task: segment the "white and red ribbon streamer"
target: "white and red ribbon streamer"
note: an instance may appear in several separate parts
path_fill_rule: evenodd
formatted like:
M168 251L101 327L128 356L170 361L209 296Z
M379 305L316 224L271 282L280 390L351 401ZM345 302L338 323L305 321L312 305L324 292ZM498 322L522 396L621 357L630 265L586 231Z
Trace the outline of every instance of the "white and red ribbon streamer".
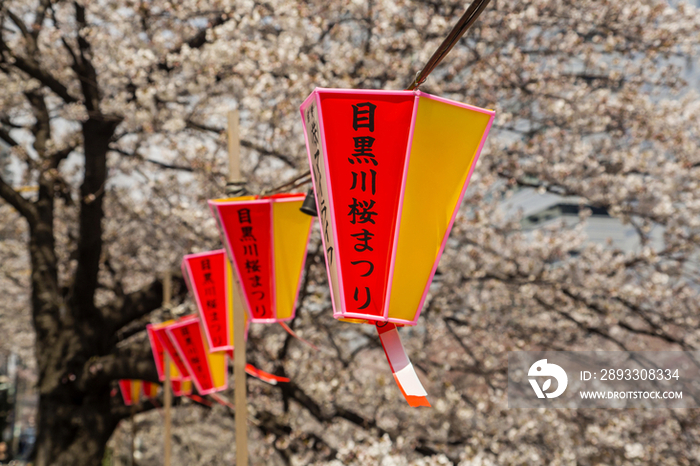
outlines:
M378 323L376 326L384 351L396 382L409 405L413 407L424 406L431 406L427 398L427 393L420 381L405 351L400 339L396 325L392 323Z

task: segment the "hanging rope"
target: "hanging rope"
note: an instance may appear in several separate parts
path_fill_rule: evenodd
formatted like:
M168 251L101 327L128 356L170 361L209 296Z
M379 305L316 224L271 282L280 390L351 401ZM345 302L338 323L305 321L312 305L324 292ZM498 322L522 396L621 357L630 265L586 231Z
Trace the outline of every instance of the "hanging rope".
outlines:
M264 190L260 195L267 195L276 194L288 190L292 190L298 187L306 184L311 182L310 171L305 171L305 172L291 180L282 184L282 185L272 188L268 190Z
M465 33L473 24L491 0L475 0L469 7L438 48L434 53L422 70L417 73L413 81L406 90L413 90L419 87L452 49Z
M474 23L491 0L474 0L470 5L463 15L434 53L422 70L417 73L413 81L406 90L413 90L418 88L451 50L466 32ZM301 179L310 174L310 171L306 171L296 179ZM307 194L307 200L314 196L312 188ZM301 183L298 183L295 187L308 183L312 179L308 179ZM317 216L310 212L304 212L310 215ZM307 204L313 205L312 201Z

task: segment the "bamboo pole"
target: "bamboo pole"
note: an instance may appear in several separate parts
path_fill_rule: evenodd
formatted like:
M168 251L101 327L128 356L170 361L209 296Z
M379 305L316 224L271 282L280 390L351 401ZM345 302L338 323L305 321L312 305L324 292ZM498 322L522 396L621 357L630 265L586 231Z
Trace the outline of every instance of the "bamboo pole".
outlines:
M171 420L172 398L171 385L170 362L170 358L166 350L164 360L165 373L164 390L164 466L171 466Z
M248 466L247 423L247 393L245 368L246 364L245 317L245 312L237 286L234 286L234 376L234 388L236 439L236 466ZM228 138L229 170L227 188L227 194L235 194L239 195L245 192L244 181L241 176L240 165L239 115L237 110L228 112Z
M241 177L240 156L239 118L239 113L237 109L228 112L228 152L229 168L226 187L226 195L231 196L240 196L246 194L245 185L245 180Z
M135 413L136 409L135 400L132 399L132 404L130 412L131 432L130 459L130 466L135 466L135 444L136 432Z
M164 466L171 466L171 419L172 401L170 359L168 352L165 350L164 361L165 378L164 385L164 460ZM167 271L164 277L163 284L163 308L169 308L171 299L172 287L171 276L170 271Z
M239 114L238 110L232 110L228 112L228 150L229 160L228 183L234 183L242 181L240 170L240 151L239 128Z

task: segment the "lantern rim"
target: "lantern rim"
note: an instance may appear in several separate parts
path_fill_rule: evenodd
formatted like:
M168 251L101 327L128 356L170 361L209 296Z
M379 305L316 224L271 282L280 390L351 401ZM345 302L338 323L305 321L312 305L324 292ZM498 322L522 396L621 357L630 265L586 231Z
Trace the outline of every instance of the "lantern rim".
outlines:
M221 205L252 203L275 202L293 202L304 199L306 195L305 193L279 193L268 195L252 195L226 198L212 199L208 200L208 204Z
M213 254L225 252L226 251L223 248L219 249L194 253L187 254L183 256L183 261L186 259L194 258L203 256L208 255L213 255Z
M394 96L405 95L414 95L418 97L423 97L451 105L495 116L495 110L483 108L432 94L417 89L413 90L393 90L371 89L357 89L335 88L328 88L316 87L302 104L302 108L306 105L309 98L316 94L350 94L365 93L370 94Z
M405 326L416 326L419 315L418 312L415 319L411 320L389 317L380 316L357 313L349 312L344 313L336 312L332 316L337 320L351 319L347 322L354 323L367 323L371 324L382 323L392 323Z

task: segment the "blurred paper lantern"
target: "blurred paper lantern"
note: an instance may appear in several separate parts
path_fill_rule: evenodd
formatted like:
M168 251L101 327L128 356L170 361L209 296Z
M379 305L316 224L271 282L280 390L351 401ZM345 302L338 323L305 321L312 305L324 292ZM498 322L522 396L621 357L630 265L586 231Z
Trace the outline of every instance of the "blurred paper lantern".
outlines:
M175 324L175 319L158 324L151 324L147 325L147 331L160 382L165 380L165 351L167 351L170 358L170 375L171 381L178 381L189 380L189 376L185 365L165 331L168 325Z
M234 270L245 308L252 322L272 323L289 320L294 317L296 300L304 266L312 218L299 211L304 199L304 194L280 194L267 197L250 196L208 201L219 228L222 240Z
M426 393L404 351L395 325L415 325L471 175L493 120L494 112L441 98L418 91L397 91L316 89L301 106L306 141L323 241L335 318L351 322L376 324L388 359L397 382L411 405L427 405Z
M126 406L131 406L137 404L140 400L142 381L138 380L123 379L118 381L119 388Z
M159 388L159 384L143 381L142 384L142 391L144 396L149 399L156 398L158 395Z
M171 383L174 396L188 396L192 394L192 384L191 380L184 380L182 381L172 381Z
M210 350L215 352L234 349L233 324L233 311L234 301L239 298L233 294L233 273L230 261L226 257L224 249L187 255L182 260L182 270L189 290L196 304ZM246 318L246 337L248 329L248 322Z
M126 406L130 406L139 403L141 395L142 394L149 399L157 398L159 388L159 384L139 380L123 379L118 381L120 391Z
M166 327L166 333L173 343L200 395L205 395L226 389L228 385L227 355L225 351L215 352L210 351L198 318L193 315L179 321Z

